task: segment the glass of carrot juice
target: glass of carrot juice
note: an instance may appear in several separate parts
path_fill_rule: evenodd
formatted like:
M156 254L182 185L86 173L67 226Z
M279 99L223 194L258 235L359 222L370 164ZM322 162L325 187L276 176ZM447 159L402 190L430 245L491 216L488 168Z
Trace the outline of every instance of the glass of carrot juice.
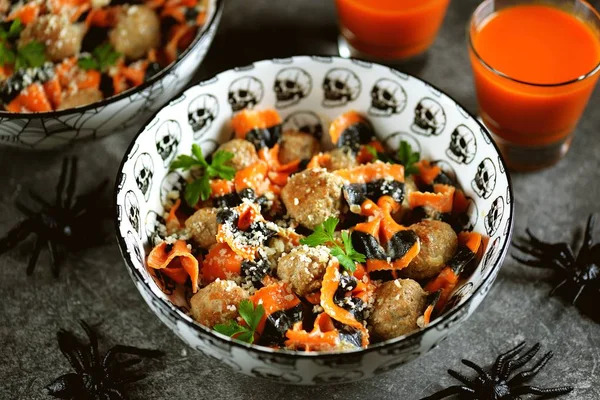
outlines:
M444 18L450 0L335 0L338 13L341 32L338 43L340 55L347 57L352 57L393 62L406 60L425 52L434 41Z
M569 149L575 129L598 79L600 67L600 15L587 2L580 0L486 0L475 10L468 27L468 45L473 73L480 117L492 134L510 168L514 170L533 170L550 166L562 158Z

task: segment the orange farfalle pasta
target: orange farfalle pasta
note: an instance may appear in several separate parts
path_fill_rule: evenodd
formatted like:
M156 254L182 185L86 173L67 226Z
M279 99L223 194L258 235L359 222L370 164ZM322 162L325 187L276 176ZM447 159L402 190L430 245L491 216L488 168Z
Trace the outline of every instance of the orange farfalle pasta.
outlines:
M258 153L259 158L267 164L268 168L267 176L272 184L282 187L286 184L289 177L294 172L298 171L300 160L295 160L286 164L281 164L279 160L279 151L280 149L279 144L275 144L273 148L270 149L266 148L262 148Z
M432 209L441 213L448 213L452 211L455 192L455 187L443 184L434 184L433 186L434 192L425 192L415 191L410 193L408 198L409 202L409 207L412 209L419 207L427 207Z
M178 240L174 243L170 244L163 242L153 248L147 259L147 264L149 268L159 269L179 283L181 283L182 274L181 269L190 277L192 285L192 290L195 294L198 290L199 272L199 261L191 252L186 242L182 240Z
M370 200L365 200L361 206L361 215L369 217L366 222L357 224L354 229L353 236L359 236L371 235L381 246L381 251L392 246L398 246L401 241L404 252L401 254L396 254L398 257L394 259L380 258L371 258L366 260L367 271L371 272L379 270L398 270L407 267L420 251L420 242L414 233L393 219L392 214L396 212L400 209L400 205L389 196L382 196L376 204Z
M349 169L343 169L335 171L333 173L345 179L351 183L366 183L381 179L387 179L391 178L396 181L400 182L404 182L404 167L399 164L392 164L380 162L376 162L374 163L365 164Z
M301 301L286 283L281 281L268 284L257 291L250 299L256 307L261 303L265 312L260 321L255 332L259 335L264 331L267 319L271 315L279 311L284 311L292 309L300 305Z
M334 326L333 321L330 316L325 313L321 313L316 317L312 331L308 332L302 328L302 322L298 322L294 324L292 329L289 329L286 333L287 340L284 343L286 348L294 350L315 351L328 351L335 350L340 344L339 332Z
M236 138L245 139L247 133L255 129L264 129L272 127L281 123L281 118L276 110L272 109L256 110L245 109L235 114L231 121L235 134Z
M320 304L324 311L326 313L332 318L339 322L354 328L361 332L362 347L367 347L369 343L369 333L363 324L359 321L355 319L351 312L335 304L334 298L335 294L338 289L340 281L339 263L336 261L332 261L328 266L324 275L322 283Z

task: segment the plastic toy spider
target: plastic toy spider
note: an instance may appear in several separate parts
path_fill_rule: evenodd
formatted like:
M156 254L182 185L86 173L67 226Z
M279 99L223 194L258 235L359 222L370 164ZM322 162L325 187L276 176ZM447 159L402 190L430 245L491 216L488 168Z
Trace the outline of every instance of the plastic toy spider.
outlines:
M29 191L30 197L42 207L39 211L34 211L19 201L15 205L27 218L19 223L8 232L5 237L0 238L0 255L6 252L24 240L32 233L37 236L34 248L31 254L26 272L31 276L42 248L46 245L49 251L52 271L56 278L59 273L59 268L67 249L75 250L101 243L105 236L103 231L100 227L101 221L109 215L108 208L102 205L102 193L108 181L104 181L87 193L75 197L75 185L77 177L77 160L74 156L70 161L67 157L63 161L60 177L56 189L56 197L54 203L49 202L33 191Z
M478 374L477 378L471 379L449 368L448 373L453 377L465 384L461 386L452 386L422 399L427 400L441 399L455 395L460 395L460 399L511 400L519 400L521 395L529 394L540 395L545 399L552 398L571 392L573 388L569 386L564 386L552 388L540 388L536 386L525 385L525 383L534 377L547 363L553 356L552 352L546 353L531 369L520 372L511 378L511 374L522 367L536 355L540 348L540 343L535 344L531 349L521 356L517 356L525 346L524 342L509 351L498 356L490 372L486 371L481 367L469 360L462 360L463 364L475 370Z
M564 285L570 286L577 291L572 300L572 304L576 304L580 296L586 291L600 295L600 243L593 244L592 234L595 222L595 217L592 213L588 219L582 247L576 257L570 245L566 243L546 243L536 238L529 229L526 230L528 237L513 245L519 250L533 258L525 259L513 254L513 258L521 263L531 267L552 269L558 271L562 280L552 289L551 296Z
M143 349L131 346L117 345L108 350L102 358L99 353L97 335L85 321L80 322L89 339L89 344L84 345L78 339L73 332L61 329L57 334L60 349L75 371L61 376L45 387L46 394L61 399L94 400L115 399L127 399L123 389L126 384L141 380L147 376L136 371L132 371L128 368L141 362L142 358L133 358L123 361L116 361L116 355L124 354L155 358L165 355L162 351L157 350Z

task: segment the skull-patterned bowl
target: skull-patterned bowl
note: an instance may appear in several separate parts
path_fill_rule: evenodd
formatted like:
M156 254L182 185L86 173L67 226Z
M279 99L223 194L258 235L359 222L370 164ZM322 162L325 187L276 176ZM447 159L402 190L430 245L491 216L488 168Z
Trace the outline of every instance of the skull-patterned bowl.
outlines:
M127 134L136 132L161 107L179 93L190 81L203 60L214 38L223 10L224 0L209 0L209 14L206 23L186 50L180 54L176 60L141 85L100 101L84 106L57 111L38 113L13 113L0 110L0 145L36 150L47 150L61 148L82 140L92 140L104 137L113 133Z
M138 290L153 312L188 345L222 361L236 371L281 382L306 385L349 382L369 377L398 367L429 351L460 326L475 310L489 291L499 271L509 245L512 227L513 201L510 179L498 149L483 126L450 97L426 82L382 65L333 57L300 56L291 58L268 60L224 72L189 89L158 112L138 134L125 154L117 180L115 198L118 213L116 224L118 242L128 270ZM183 177L176 172L169 172L169 164L179 154L188 154L193 143L200 145L206 155L232 136L231 116L245 107L256 108L274 107L282 114L284 129L323 133L325 144L328 139L327 126L338 114L353 109L365 114L388 147L396 148L401 140L407 141L427 159L434 160L464 189L470 204L463 229L481 232L484 237L484 252L474 272L460 284L451 297L452 309L419 331L356 351L340 353L305 353L273 349L239 342L196 323L188 314L187 302L176 289L150 275L145 263L158 222L163 214L162 204L171 189L182 186Z

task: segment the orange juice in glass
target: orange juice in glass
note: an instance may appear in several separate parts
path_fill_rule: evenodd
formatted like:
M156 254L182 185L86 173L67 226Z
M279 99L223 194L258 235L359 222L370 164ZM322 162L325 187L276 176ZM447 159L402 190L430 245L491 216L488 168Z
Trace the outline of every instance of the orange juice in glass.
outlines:
M450 0L336 0L341 33L339 41L339 49L342 56L389 61L401 61L414 57L426 51L434 41L444 18Z
M542 168L553 164L562 158L568 150L577 124L585 108L598 79L600 67L600 16L589 4L581 0L486 0L477 9L471 19L468 29L470 58L481 119L491 132L500 148L509 167L518 170L530 170Z

